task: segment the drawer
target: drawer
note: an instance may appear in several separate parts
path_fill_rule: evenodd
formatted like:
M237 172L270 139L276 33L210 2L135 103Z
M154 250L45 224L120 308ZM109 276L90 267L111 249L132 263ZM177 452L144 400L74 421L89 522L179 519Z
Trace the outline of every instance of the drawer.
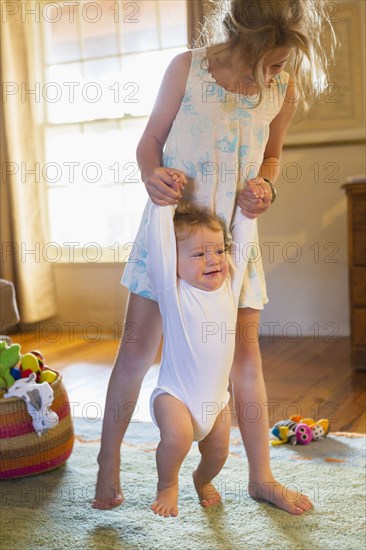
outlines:
M366 267L356 267L351 269L350 276L350 290L352 305L355 306L366 306Z
M366 266L366 231L359 231L353 230L353 266Z
M366 197L363 195L355 195L352 200L352 225L354 230L361 229L366 229Z
M352 308L351 319L352 343L352 345L357 346L366 346L366 308Z

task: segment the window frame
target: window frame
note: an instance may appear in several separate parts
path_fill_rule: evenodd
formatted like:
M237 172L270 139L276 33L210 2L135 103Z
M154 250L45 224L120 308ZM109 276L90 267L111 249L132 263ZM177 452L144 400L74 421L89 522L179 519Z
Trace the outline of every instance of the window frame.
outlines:
M32 40L34 54L33 59L33 73L42 90L47 83L47 69L53 65L66 65L72 63L81 63L83 72L85 62L106 60L116 58L121 72L123 57L147 52L171 50L175 51L179 48L186 48L187 44L162 49L161 26L161 0L155 0L155 8L157 15L159 49L130 51L124 54L121 50L121 23L116 21L117 33L118 53L96 57L84 57L83 52L83 35L81 19L77 9L78 35L80 47L80 58L61 62L47 63L47 55L46 30L44 18L40 16L39 29L36 23L33 25ZM125 114L119 117L99 118L88 120L78 120L59 123L49 121L47 110L47 100L41 98L35 109L35 118L37 130L37 139L40 144L40 165L46 168L46 150L47 130L54 128L64 128L68 126L79 126L83 134L86 125L116 123L120 132L124 123L133 120L147 121L150 115L133 115ZM54 243L60 251L60 256L53 262L62 264L77 263L124 263L128 261L128 248L134 243L128 242L124 244L116 242L107 247L98 245L102 255L96 260L90 260L84 249L89 245L82 245L75 240L72 244L80 246L63 246L71 243L64 242L60 243ZM46 230L49 238L48 246L53 244L50 239L51 229L48 194L50 189L68 187L68 184L53 183L48 181L42 176L45 194ZM58 0L43 0L42 9L48 4L63 3ZM78 6L90 3L89 0L78 0ZM186 24L186 41L188 41L188 32ZM133 0L126 4L134 4ZM113 185L120 185L119 181ZM187 0L184 1L187 9ZM87 243L91 245L97 243Z

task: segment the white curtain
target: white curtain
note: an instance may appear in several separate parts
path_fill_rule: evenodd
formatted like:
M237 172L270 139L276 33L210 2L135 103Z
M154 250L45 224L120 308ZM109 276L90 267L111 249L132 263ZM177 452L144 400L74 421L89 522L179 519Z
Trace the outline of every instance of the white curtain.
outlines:
M1 63L0 68L4 94L2 102L1 146L0 221L1 249L0 276L13 282L15 286L21 322L32 323L54 316L56 312L56 301L51 263L47 262L47 252L46 193L42 173L40 150L35 122L36 97L29 95L22 98L21 89L34 89L35 78L30 67L33 54L31 25L35 23L28 18L23 22L20 9L1 20ZM18 3L12 2L13 7Z

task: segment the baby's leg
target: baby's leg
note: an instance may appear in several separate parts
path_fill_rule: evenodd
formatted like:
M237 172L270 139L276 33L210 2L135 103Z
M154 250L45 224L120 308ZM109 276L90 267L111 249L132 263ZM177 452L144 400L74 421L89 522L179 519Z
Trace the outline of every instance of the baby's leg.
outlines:
M181 465L184 459L191 447L193 439L193 427L190 413L185 405L179 399L167 394L159 394L154 401L154 410L155 416L160 432L161 441L158 446L156 454L156 458L158 473L158 480L156 500L151 506L154 513L165 517L178 515L178 509L177 505L178 497L178 476Z
M198 494L201 506L208 507L218 504L221 500L220 495L211 482L213 478L217 476L225 463L228 454L230 435L230 428L231 418L228 406L226 406L224 410L219 414L212 429L209 433L203 440L199 442L199 449L201 453L201 460L197 468L193 473L193 478L196 490Z

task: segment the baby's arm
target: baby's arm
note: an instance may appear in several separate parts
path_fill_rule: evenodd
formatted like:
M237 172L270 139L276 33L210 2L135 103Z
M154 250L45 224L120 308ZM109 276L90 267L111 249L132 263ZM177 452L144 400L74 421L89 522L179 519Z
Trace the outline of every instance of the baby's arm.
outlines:
M173 221L175 210L175 206L157 206L149 199L150 206L149 213L149 217L145 229L148 253L147 260L147 269L153 290L158 293L172 287L176 286L177 280L177 263L176 242Z
M251 247L251 243L256 244L256 220L245 217L241 212L241 208L237 205L235 210L231 228L233 241L230 250L232 267L232 290L239 299L240 292L245 271L250 257Z

